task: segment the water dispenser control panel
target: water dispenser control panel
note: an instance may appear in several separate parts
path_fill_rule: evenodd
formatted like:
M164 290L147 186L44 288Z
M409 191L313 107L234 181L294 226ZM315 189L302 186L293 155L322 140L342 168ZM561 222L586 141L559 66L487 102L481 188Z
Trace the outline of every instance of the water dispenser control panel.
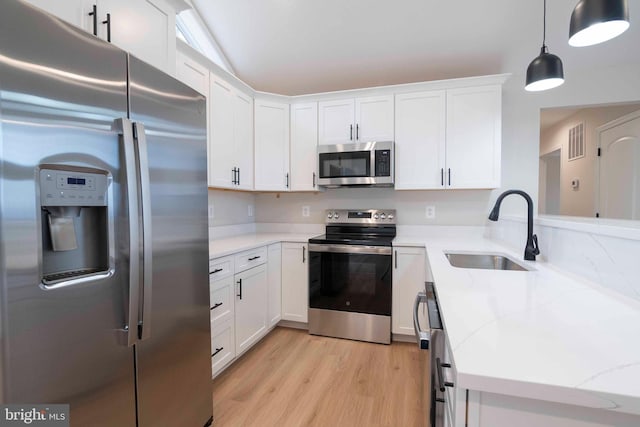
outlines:
M40 192L41 206L107 206L107 201L108 176L104 174L81 172L75 172L67 170L40 169Z

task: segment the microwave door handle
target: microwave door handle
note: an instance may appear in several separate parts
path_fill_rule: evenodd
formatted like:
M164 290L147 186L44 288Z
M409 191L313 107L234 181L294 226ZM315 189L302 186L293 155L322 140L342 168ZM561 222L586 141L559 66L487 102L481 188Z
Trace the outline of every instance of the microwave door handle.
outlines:
M419 292L416 296L414 303L413 312L413 322L415 335L419 349L424 350L429 350L430 332L422 331L419 322L419 318L418 314L420 305L427 302L427 297L425 292Z
M129 288L129 302L127 324L124 329L127 334L126 344L130 347L136 343L138 337L139 303L140 288L139 279L140 266L138 212L138 200L135 153L134 148L133 126L131 121L125 118L115 120L113 127L121 136L121 141L124 157L125 186L127 195L128 215L129 249L129 276L128 280Z
M147 340L151 335L152 284L152 223L150 192L149 163L148 158L148 147L146 139L145 126L141 123L134 123L134 140L138 161L138 169L142 207L142 231L143 249L142 253L143 269L143 289L142 314L139 325L139 332L140 340Z

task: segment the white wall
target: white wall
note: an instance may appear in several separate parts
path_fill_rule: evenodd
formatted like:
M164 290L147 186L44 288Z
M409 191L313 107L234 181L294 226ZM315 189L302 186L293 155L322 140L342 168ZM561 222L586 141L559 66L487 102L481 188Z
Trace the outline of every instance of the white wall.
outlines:
M209 189L209 227L243 224L255 223L255 194L248 192L217 190ZM248 214L248 206L254 206L254 216L250 217ZM211 216L211 209L213 206L214 216L212 220Z

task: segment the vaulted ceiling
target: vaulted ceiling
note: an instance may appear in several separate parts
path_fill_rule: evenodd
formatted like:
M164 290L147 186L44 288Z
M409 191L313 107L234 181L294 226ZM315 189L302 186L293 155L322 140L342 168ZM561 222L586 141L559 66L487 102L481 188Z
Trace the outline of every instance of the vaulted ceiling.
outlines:
M542 0L234 0L192 0L195 6L240 78L258 90L291 95L344 89L508 72L523 74L528 64L539 52L542 39ZM601 45L574 49L567 44L569 19L577 0L549 0L547 6L547 42L550 52L560 56L564 63L566 78L586 67L600 67L640 62L640 25L634 25L640 18L640 0L629 0L632 27L620 37Z

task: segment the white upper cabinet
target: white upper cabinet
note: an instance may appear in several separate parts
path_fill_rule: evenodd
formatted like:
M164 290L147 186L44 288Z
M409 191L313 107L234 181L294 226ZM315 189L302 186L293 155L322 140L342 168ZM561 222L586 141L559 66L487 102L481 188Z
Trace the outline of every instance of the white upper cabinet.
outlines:
M355 99L355 142L384 141L394 141L394 102L393 95L385 95Z
M379 96L331 101L319 102L319 144L325 145L377 141L392 141L394 137L394 108L393 95Z
M253 134L253 98L239 91L226 81L211 73L210 77L209 104L209 187L249 190L253 190L253 161L254 157Z
M255 189L263 191L287 191L290 186L289 163L289 104L260 100L255 100Z
M175 8L164 0L66 0L62 1L42 0L27 0L31 3L103 39L109 41L144 61L170 74L175 75L176 58ZM96 12L94 16L94 7Z
M501 85L488 85L483 86L401 94L396 95L395 115L396 133L396 171L395 188L399 190L424 189L469 189L496 188L500 186L501 110Z
M485 188L496 188L500 186L501 144L501 85L486 86L447 90L446 165L446 180L448 188L462 189Z
M176 53L176 77L181 81L208 98L209 92L209 81L210 73L208 68L204 65L193 59L179 50Z
M314 102L313 103L295 104L291 105L291 131L290 154L291 191L317 191L317 177L318 157L317 153L318 137L318 104Z
M445 166L446 94L444 90L436 91L420 92L396 95L395 100L395 161L398 166L395 170L395 188L408 190L415 189L440 189L444 187L444 170Z

